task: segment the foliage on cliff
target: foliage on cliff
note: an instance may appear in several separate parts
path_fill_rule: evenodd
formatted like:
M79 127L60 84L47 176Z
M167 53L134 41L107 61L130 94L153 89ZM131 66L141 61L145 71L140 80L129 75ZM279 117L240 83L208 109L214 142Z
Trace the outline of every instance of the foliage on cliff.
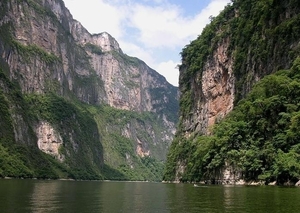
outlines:
M180 101L180 113L181 119L178 130L169 152L164 178L166 180L198 181L202 179L214 179L223 168L230 166L234 168L236 173L241 172L245 180L256 180L261 179L267 182L275 180L280 183L290 180L295 181L300 178L300 153L298 141L299 137L299 78L299 60L300 16L300 2L293 0L286 1L272 0L248 1L235 0L222 11L220 15L212 19L211 23L205 28L200 36L184 48L181 54L182 58L180 81L181 96ZM187 137L183 130L184 120L188 118L190 113L195 112L194 105L198 100L191 86L196 80L201 89L201 76L204 66L212 57L216 48L225 41L230 43L226 53L233 58L233 68L235 79L235 106L233 112L212 129L210 136L204 136L196 132L188 132L192 135ZM263 78L259 83L252 87L259 78Z
M261 0L257 1L251 0L235 0L230 4L216 17L211 18L211 23L205 27L199 37L188 45L184 47L181 53L182 59L182 63L180 66L181 74L179 83L182 94L180 101L181 114L186 117L193 107L194 94L191 91L191 82L195 81L196 77L204 68L205 63L210 60L216 49L216 47L227 40L229 41L229 48L226 54L231 55L234 59L234 72L236 80L235 93L235 99L236 103L247 94L256 80L255 77L267 75L280 69L288 69L295 58L300 52L300 46L298 42L300 33L300 2L295 0L284 1L276 0Z
M163 163L158 160L159 156L141 158L136 156L134 146L131 140L123 136L120 130L128 124L137 122L148 123L148 125L157 124L157 133L162 128L155 115L148 113L140 114L135 112L120 110L107 106L97 106L89 105L73 100L73 102L68 101L51 93L46 95L30 94L23 96L17 87L7 77L0 68L0 81L5 87L8 93L4 93L2 89L0 91L0 114L1 118L0 125L0 177L6 176L27 178L31 177L44 178L60 178L93 179L136 180L161 180L163 168ZM35 144L36 138L31 128L40 121L46 121L53 125L62 136L64 143L60 151L66 158L63 164L52 157L45 154L40 151ZM12 116L15 116L15 112L11 112L11 106L19 106L18 113L24 118L30 130L28 134L30 145L23 141L15 142L14 126ZM146 130L141 129L138 133L141 140L147 140L148 134ZM106 153L104 154L103 147L104 145ZM127 162L129 157L130 163Z
M58 178L59 176L56 171L60 171L61 175L64 176L67 169L62 165L61 165L55 160L40 151L33 142L37 140L30 123L31 119L29 115L28 106L16 84L12 83L6 76L3 69L0 68L0 83L3 89L0 89L0 156L0 177L10 176L13 177L27 178L31 177L44 178ZM14 125L15 122L14 117L18 117L27 124L23 131L26 132L26 137L24 134L24 141L16 141L15 137L16 131Z
M0 2L0 158L0 177L7 176L25 178L63 178L86 179L141 180L162 180L163 166L172 133L173 126L177 119L176 115L178 107L177 98L177 88L170 85L160 75L136 58L125 55L121 51L116 54L112 51L105 52L98 44L92 42L92 37L85 29L80 27L86 35L73 31L74 21L61 0L32 1L6 0ZM127 78L131 78L129 68L134 68L137 73L134 78L140 78L140 72L145 74L143 82L152 74L149 84L156 89L144 88L138 83L136 89L148 91L154 102L148 101L151 110L132 111L117 109L107 105L110 94L118 92L105 84L104 71L102 66L93 67L96 58L96 64L103 64L109 54L108 70L116 64L120 66L120 70L114 70L114 75L121 70ZM47 123L62 139L58 152L63 158L59 160L41 151L38 146L38 140L42 136L38 133L41 123ZM132 84L117 84L119 90L131 90ZM170 99L170 110L162 104L163 97ZM78 35L88 37L89 42L82 44L82 38L78 39ZM121 92L116 102L124 102ZM113 74L109 80L115 80ZM124 82L120 78L116 81ZM138 151L146 153L140 155ZM42 137L49 136L43 133Z
M275 181L279 183L283 183L287 181L297 181L300 176L300 146L299 142L300 136L299 132L300 112L300 58L297 58L290 70L282 70L267 76L254 86L253 90L246 96L226 118L219 123L215 125L211 136L197 136L191 141L186 141L182 140L176 150L172 150L169 159L173 162L175 158L187 161L187 166L185 171L182 175L182 181L198 181L213 178L218 171L225 166L232 166L237 171L242 172L244 180L264 180L268 182ZM173 178L171 169L165 175L165 179L169 180Z

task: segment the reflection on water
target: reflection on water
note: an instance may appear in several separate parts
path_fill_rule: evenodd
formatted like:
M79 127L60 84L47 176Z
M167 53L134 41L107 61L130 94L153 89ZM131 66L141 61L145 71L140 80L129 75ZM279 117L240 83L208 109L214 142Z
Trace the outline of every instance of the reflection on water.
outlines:
M30 187L28 183L12 180L0 180L0 212L4 213L19 212L31 212L26 209L23 208L30 206L28 196L32 193L32 187Z
M33 190L32 194L30 198L30 204L32 212L37 213L41 213L46 211L53 212L58 209L57 200L59 200L58 198L59 186L59 182L38 182L33 185Z
M165 191L165 187L162 187L162 184L158 183L124 182L105 182L102 189L100 193L102 198L100 202L101 202L103 212L163 212L166 208L164 200L166 196Z
M62 181L58 180L54 181L26 180L0 180L0 213L45 213L49 212L68 213L73 213L77 212L84 213L98 212L111 213L117 212L134 213L150 213L154 212L162 213L203 212L211 213L216 212L244 213L287 212L299 212L300 206L300 189L294 187L288 188L271 186L262 186L258 187L252 186L205 186L195 187L191 184L175 184L128 182L110 182L88 181Z
M223 192L224 210L227 212L233 212L231 211L240 212L245 212L245 205L244 201L247 199L247 195L240 190L243 187L241 186L225 185L223 188Z

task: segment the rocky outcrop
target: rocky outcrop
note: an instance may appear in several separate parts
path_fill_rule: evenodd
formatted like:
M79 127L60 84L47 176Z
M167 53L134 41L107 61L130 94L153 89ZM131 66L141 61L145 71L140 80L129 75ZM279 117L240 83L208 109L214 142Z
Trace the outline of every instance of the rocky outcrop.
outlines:
M143 143L140 141L138 141L138 146L137 144L136 151L137 155L141 157L145 157L150 155L150 150L146 150L143 146Z
M55 1L46 1L36 2L30 1L19 4L14 1L9 1L8 5L11 12L4 17L7 22L11 22L15 29L15 40L17 47L17 53L15 50L2 53L10 68L11 78L16 80L20 83L22 91L26 93L37 93L42 94L50 90L55 90L64 96L68 95L68 91L73 92L81 100L88 103L97 104L106 103L116 108L139 111L158 111L154 106L159 102L167 106L171 99L178 99L177 89L166 82L166 79L150 68L145 63L134 57L130 57L123 53L118 43L112 36L105 32L92 35L77 21L73 20L72 16L60 0ZM157 99L153 93L161 91L164 91L166 97ZM168 95L170 90L173 94Z
M243 180L243 178L242 171L237 167L232 166L227 163L225 163L225 166L214 172L215 173L211 176L214 178L206 181L214 184L233 185L244 185L245 183Z
M55 130L49 123L45 122L41 121L43 122L40 122L36 129L36 135L37 133L38 142L37 140L38 147L41 151L50 155L62 162L64 161L64 157L60 152L60 148L63 144L63 142L62 138L59 133L60 132L55 131Z
M193 133L196 132L199 134L209 134L210 130L209 130L212 125L219 121L232 110L234 102L235 78L233 72L233 57L228 54L229 42L229 38L225 38L220 44L206 62L203 68L203 71L198 73L191 84L191 89L194 99L194 104L193 111L182 120L184 131L187 138Z
M21 105L10 104L10 109L14 134L14 140L19 143L35 145L42 151L52 156L70 167L80 163L80 169L87 170L82 173L77 171L76 175L81 177L87 175L91 178L96 173L99 178L104 161L109 162L116 162L108 165L118 169L119 164L124 163L134 169L134 164L141 163L137 158L149 156L159 160L165 160L168 148L174 136L176 129L179 96L177 88L168 83L166 79L137 58L124 54L116 40L107 32L91 35L78 21L74 20L62 0L47 0L27 1L5 0L0 2L0 69L0 77L5 76L10 86L8 90L20 90ZM115 110L126 110L119 115L130 114L129 118L119 117L116 121L125 120L124 122L109 124L105 123L101 106L109 106ZM124 153L116 153L120 157L115 161L110 159L110 152L116 152L109 142L117 137L116 142L126 142L125 148L131 148ZM24 110L22 115L15 113L20 107ZM37 106L38 110L22 105L25 104ZM91 130L90 135L86 135L87 131ZM124 150L117 146L117 151Z
M168 104L169 99L178 98L175 88L167 83L165 79L137 58L130 57L124 54L120 48L118 43L112 36L105 32L92 35L77 21L73 20L72 16L64 6L63 1L58 0L54 1L46 1L36 2L30 1L19 4L14 1L8 1L9 13L4 17L6 21L12 22L15 29L15 39L19 47L18 52L12 51L3 53L9 65L11 72L11 78L19 81L23 92L28 93L44 93L50 90L57 89L60 94L67 95L68 90L74 92L78 98L85 102L92 103L107 103L111 106L122 109L140 111L156 111L154 105L157 105L157 100L163 104ZM165 99L155 99L153 90L173 91L172 97L167 95ZM30 51L37 51L46 57L42 57L37 53L37 57L23 57L24 53L30 56ZM72 42L76 42L78 46L72 45ZM87 85L83 82L91 82ZM49 64L49 60L54 63Z
M104 90L100 80L93 77L95 72L89 64L86 52L78 46L74 45L75 42L73 37L70 33L70 29L75 22L69 12L64 6L63 1L30 1L20 3L13 1L6 1L2 4L7 4L7 12L3 19L2 24L9 23L14 30L14 36L10 38L16 48L10 49L6 48L2 53L3 58L10 68L10 78L19 83L23 93L36 93L43 94L50 91L54 91L59 94L65 96L69 96L71 91L80 99L85 102L92 103L102 103L105 96ZM82 82L89 81L94 83L87 85Z
M180 119L176 135L170 149L165 176L166 180L189 181L200 179L218 180L222 183L235 182L247 175L254 179L258 179L259 174L265 172L265 156L260 158L262 166L254 171L248 171L243 164L232 168L225 163L236 157L235 162L242 156L241 144L246 145L242 148L248 151L253 136L260 127L254 126L248 127L249 121L239 123L238 115L234 114L228 119L238 124L232 126L232 136L230 127L226 129L226 121L221 123L220 128L214 131L214 126L233 110L238 104L243 102L256 83L266 76L281 70L291 69L294 60L299 56L300 45L299 40L300 30L298 29L300 4L294 1L274 1L270 2L262 1L248 1L236 0L226 6L219 16L213 18L210 24L205 27L199 37L183 48L181 53L182 63L179 67L180 74L179 79L180 101ZM278 138L272 138L272 134L267 137L264 132L255 145L258 149L265 148L260 144L268 139L270 144L277 143ZM241 154L237 156L230 156L229 150ZM275 114L284 111L279 106ZM239 132L243 125L247 126L243 132ZM266 113L260 117L265 116L269 119L270 114ZM247 133L251 127L254 133ZM259 126L254 119L253 123ZM256 100L250 100L251 104Z

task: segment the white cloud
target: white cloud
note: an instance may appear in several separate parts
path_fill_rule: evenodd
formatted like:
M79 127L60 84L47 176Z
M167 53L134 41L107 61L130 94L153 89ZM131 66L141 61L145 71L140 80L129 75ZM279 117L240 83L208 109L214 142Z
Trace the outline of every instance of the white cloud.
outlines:
M153 66L155 65L155 61L153 57L153 53L149 50L148 51L140 46L137 45L133 43L120 40L119 42L122 50L127 50L123 52L130 56L136 57L144 61L149 65L147 66Z
M139 35L139 41L145 46L149 48L168 48L181 47L191 40L196 38L201 32L203 28L209 21L209 16L216 16L230 0L214 0L196 16L192 17L185 17L182 11L183 9L177 6L168 4L162 4L158 6L150 6L138 4L131 8L131 16L128 18L132 27L137 28Z
M166 0L142 0L145 2L153 2L157 4L161 4L166 2Z
M121 22L126 16L121 12L119 8L112 5L108 4L101 0L87 0L83 1L79 0L64 0L65 4L70 11L73 16L73 18L81 22L82 25L91 33L98 33L106 31L116 38L121 38L124 33L124 29Z
M130 21L131 27L138 29L139 41L145 46L149 48L166 47L170 48L180 39L182 38L181 27L182 19L181 21L180 11L177 7L165 8L161 6L159 7L153 7L142 5L136 5L132 11L132 15L129 19Z
M175 86L178 86L179 77L179 73L177 67L179 63L175 62L171 60L168 61L159 63L157 67L155 67L156 72L157 71L164 76L165 76L169 83L170 83Z
M209 21L209 16L216 16L231 0L212 0L209 5L194 16L186 16L184 12L184 8L177 5L171 4L166 0L144 0L140 1L134 0L64 0L74 17L91 33L99 33L105 31L109 33L116 38L125 54L139 58L166 77L169 82L175 85L178 85L178 70L174 69L178 63L174 61L180 61L179 56L181 49L200 34L203 28ZM170 54L171 51L176 52L178 57L174 58L174 54Z

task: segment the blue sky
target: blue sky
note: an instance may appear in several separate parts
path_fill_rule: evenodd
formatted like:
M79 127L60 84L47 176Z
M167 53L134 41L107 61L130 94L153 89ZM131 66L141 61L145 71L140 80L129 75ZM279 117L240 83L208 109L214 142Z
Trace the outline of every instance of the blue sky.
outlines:
M74 19L78 20L91 34L96 33L107 32L113 36L118 42L124 53L131 56L137 57L146 62L149 66L165 76L169 83L177 86L179 73L176 66L182 62L179 54L184 46L188 44L198 36L209 21L209 16L217 16L222 9L231 1L229 0L132 0L64 0L66 6L70 11Z

